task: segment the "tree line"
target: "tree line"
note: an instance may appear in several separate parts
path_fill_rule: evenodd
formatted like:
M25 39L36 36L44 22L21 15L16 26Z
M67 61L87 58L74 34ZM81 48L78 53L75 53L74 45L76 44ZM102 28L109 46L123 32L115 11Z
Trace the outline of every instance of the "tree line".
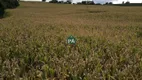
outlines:
M3 17L5 13L5 10L8 9L13 9L19 6L19 4L18 0L0 0L0 18L4 18Z
M104 5L110 5L123 6L130 6L128 5L132 6L130 5L135 6L141 6L142 4L142 3L130 3L129 1L125 2L123 0L122 4L113 4L113 2L107 2L103 4ZM103 5L101 3L95 3L92 1L84 0L81 2L75 3L77 4L88 5ZM73 0L67 0L65 3L63 0L61 1L56 0L52 0L48 3L58 3L69 4L73 3L71 4L76 4L71 2ZM45 2L45 0L42 1Z
M74 3L72 3L71 0L67 0L66 2L62 1L55 0L51 0L51 1L48 2L51 3L57 3L70 4L76 4ZM78 4L83 4L86 5L84 4L91 5L96 4L92 1L83 1L81 2L76 3Z

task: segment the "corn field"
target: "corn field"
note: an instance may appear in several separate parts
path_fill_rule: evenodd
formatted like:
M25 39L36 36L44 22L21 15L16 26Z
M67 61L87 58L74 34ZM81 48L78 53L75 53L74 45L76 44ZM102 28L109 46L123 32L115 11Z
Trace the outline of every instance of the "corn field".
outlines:
M88 9L85 5L55 4L44 3L34 2L20 2L20 6L15 9L10 9L6 10L8 16L0 20L0 80L142 80L142 7L128 7L97 5L88 5ZM76 38L76 44L72 45L67 43L67 38L71 35Z

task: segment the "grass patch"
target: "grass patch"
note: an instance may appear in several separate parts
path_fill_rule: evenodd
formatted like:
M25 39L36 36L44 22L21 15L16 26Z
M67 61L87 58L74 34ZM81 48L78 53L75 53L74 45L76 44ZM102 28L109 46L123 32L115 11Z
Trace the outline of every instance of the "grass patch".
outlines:
M10 12L6 11L5 12L5 13L3 17L6 18L11 16Z
M137 32L137 37L141 37L140 38L142 37L142 32Z
M107 11L93 11L90 10L87 12L92 13L103 13Z

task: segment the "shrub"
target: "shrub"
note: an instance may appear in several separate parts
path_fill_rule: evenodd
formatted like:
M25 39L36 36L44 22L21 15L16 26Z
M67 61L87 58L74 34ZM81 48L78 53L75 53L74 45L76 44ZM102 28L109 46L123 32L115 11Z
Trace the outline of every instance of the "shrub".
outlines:
M109 5L114 4L111 2L109 2Z
M19 4L18 0L1 0L2 3L6 9L9 8L7 9L12 9L18 7L19 5Z
M48 3L58 3L58 1L56 0L52 0Z
M18 0L0 0L0 18L3 18L5 14L5 9L11 9L15 8L19 6L19 4Z
M87 2L86 1L82 1L82 4L87 4Z
M105 4L108 5L110 3L106 2Z
M130 2L128 1L124 4L130 4Z

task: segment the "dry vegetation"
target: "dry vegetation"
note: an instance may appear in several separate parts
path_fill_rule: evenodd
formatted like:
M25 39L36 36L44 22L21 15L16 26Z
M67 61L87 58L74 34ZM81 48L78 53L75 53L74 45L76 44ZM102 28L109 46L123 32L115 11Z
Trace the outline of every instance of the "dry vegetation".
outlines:
M21 2L21 6L16 9L6 11L11 14L10 16L0 20L0 80L47 80L53 80L51 79L58 80L135 80L142 80L142 7L129 7L107 6L88 6L88 10L85 5L76 5L39 3ZM76 36L77 41L76 45L72 46L67 44L66 41L67 37L71 35Z

